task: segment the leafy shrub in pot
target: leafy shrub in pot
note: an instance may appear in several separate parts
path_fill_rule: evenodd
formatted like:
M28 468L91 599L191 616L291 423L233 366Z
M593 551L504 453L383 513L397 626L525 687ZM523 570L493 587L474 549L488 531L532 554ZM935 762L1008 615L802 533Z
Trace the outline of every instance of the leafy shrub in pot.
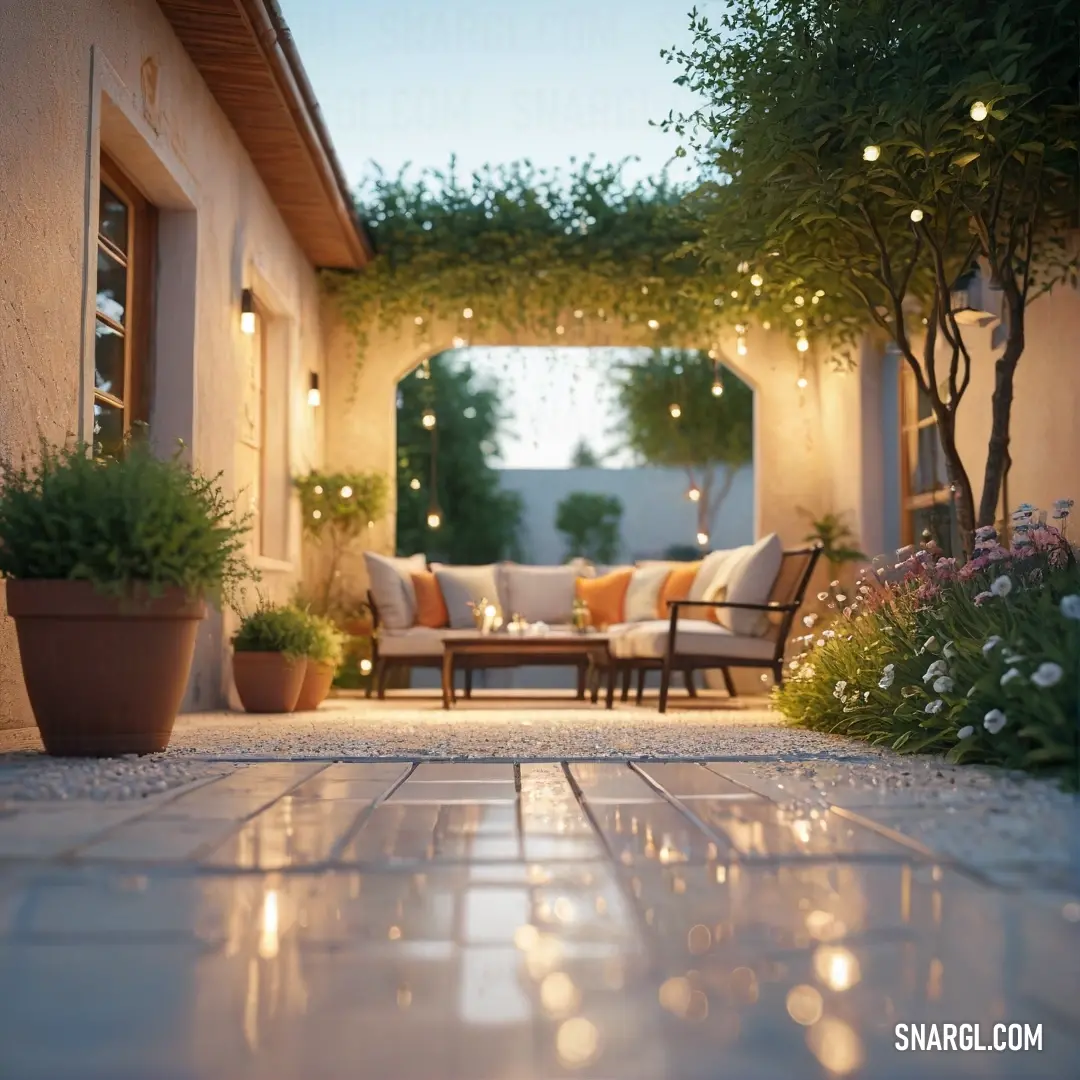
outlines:
M28 696L48 753L91 756L156 752L166 748L190 672L199 620L205 618L206 602L226 602L249 572L242 554L247 522L236 517L234 500L223 494L218 477L205 477L178 460L157 459L143 441L130 441L117 457L93 458L84 444L58 448L43 444L36 461L0 460L0 572L6 580L7 612L15 620Z
M246 710L253 713L285 713L294 711L306 674L309 655L315 647L316 634L310 615L292 606L279 606L261 600L255 610L242 618L240 627L233 639L233 675L238 694Z
M296 706L296 711L310 711L318 708L328 695L343 658L346 636L331 619L314 615L308 615L313 633L313 640L308 655L307 671Z

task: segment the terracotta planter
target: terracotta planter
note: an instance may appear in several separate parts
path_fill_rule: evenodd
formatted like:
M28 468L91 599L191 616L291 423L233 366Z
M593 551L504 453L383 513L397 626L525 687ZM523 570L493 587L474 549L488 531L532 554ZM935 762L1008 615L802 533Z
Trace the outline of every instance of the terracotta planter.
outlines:
M206 604L175 588L154 599L142 591L125 600L98 593L90 583L74 581L11 581L6 582L8 614L15 620L27 692L45 748L50 754L68 756L106 756L160 752L166 748L190 673L199 622L206 616Z
M246 711L252 713L288 713L294 711L305 678L308 662L304 657L292 658L280 653L239 651L233 653L233 674L237 692Z
M335 665L309 660L299 697L296 703L295 710L299 712L316 710L328 696L332 685L336 670Z

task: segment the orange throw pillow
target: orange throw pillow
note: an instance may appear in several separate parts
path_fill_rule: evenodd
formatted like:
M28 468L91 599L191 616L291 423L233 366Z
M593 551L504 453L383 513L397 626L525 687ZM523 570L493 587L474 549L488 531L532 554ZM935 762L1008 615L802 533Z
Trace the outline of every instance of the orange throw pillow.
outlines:
M658 599L658 617L665 619L670 617L670 610L667 605L671 601L688 599L693 582L701 565L701 561L692 563L678 565L673 568L661 589Z
M592 625L598 629L623 622L625 597L633 572L631 568L612 572L597 578L577 578L575 585L575 596L587 605Z
M434 571L411 573L416 599L416 615L414 625L437 629L446 627L449 622L448 610Z

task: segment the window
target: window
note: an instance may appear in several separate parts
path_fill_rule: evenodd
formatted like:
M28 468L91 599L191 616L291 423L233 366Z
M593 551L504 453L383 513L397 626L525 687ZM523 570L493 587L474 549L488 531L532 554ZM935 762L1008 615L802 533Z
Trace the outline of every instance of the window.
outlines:
M902 540L904 544L918 544L932 539L949 556L958 549L953 498L937 424L928 395L921 391L913 373L905 366L901 371L901 388Z
M115 454L134 423L148 420L149 382L148 360L153 279L154 216L152 207L112 162L102 156L97 235L94 402L93 442L95 454Z

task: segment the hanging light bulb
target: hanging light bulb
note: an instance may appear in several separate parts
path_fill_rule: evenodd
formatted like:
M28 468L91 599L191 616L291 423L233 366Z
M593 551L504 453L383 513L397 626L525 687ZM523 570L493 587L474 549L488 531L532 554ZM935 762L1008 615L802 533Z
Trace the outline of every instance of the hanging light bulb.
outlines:
M738 265L737 269L739 273L744 274L749 271L749 264L745 261L741 261Z
M322 495L324 490L321 485L316 485L313 490L315 495Z
M719 398L724 392L724 387L719 374L715 374L711 389L712 396Z
M697 542L699 546L703 547L707 546L709 542L709 538L708 534L702 531L699 531L696 536Z
M317 520L321 519L322 515L321 510L315 509L312 513L313 519Z
M562 325L556 325L556 334L561 335L565 334L565 327Z
M682 413L681 406L677 403L672 403L669 407L669 412L672 418L678 419Z
M420 489L421 483L419 479L414 477L410 482L410 488L415 491Z
M414 323L417 327L423 325L424 321L424 317L419 315L414 318Z
M737 340L736 347L736 351L739 356L746 356L748 352L747 344L744 337L740 336Z
M797 350L802 353L808 352L809 346L809 342L805 334L801 334L798 338L796 344Z
M431 409L426 409L422 414L421 421L424 428L428 430L432 430L436 427L437 421L436 413Z
M917 207L910 211L910 219L914 224L922 221L924 217L924 211Z
M468 320L473 318L474 313L472 307L467 307L463 309L462 315L464 319Z
M771 330L771 322L767 320L762 322L762 328L767 331Z
M659 329L659 322L655 319L650 319L647 324L650 329L655 330Z
M452 339L452 344L453 348L458 349L463 348L466 343L464 338L460 336L454 336Z
M981 101L975 101L970 108L970 118L976 122L982 122L987 118L989 111L987 105Z
M799 389L803 389L807 388L808 384L808 380L805 375L800 375L797 380L796 384Z
M352 496L353 491L352 486L346 485L341 488L340 494L342 498L348 499Z
M438 509L433 508L428 513L426 521L429 528L434 530L440 528L442 523L442 516Z
M805 305L805 298L802 294L794 296L794 301L795 305L800 307Z
M756 288L760 288L763 284L763 276L759 273L755 273L750 277L751 284Z
M732 289L730 294L733 299L738 299L739 295L739 291L736 289Z
M359 666L360 672L365 675L370 674L373 666L370 659L365 658L360 661Z
M869 162L876 162L880 157L881 149L876 143L864 146L862 153L863 160Z
M687 492L687 498L692 502L696 502L700 501L701 495L701 490L696 485L692 485Z

